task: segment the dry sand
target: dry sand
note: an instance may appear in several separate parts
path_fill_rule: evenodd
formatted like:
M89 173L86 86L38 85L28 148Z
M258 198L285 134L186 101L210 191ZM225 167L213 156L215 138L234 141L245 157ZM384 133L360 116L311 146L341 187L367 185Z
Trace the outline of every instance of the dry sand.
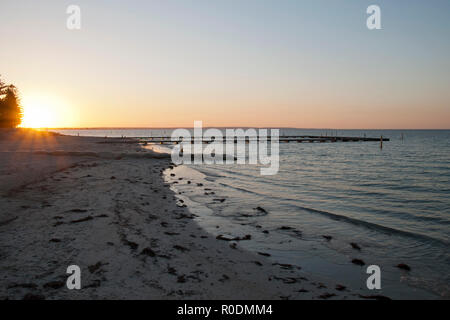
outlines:
M336 290L336 284L324 283L310 275L306 275L296 266L274 264L267 258L250 253L232 245L226 241L216 239L197 225L188 209L176 203L175 196L164 181L162 174L170 165L170 158L141 148L131 140L107 139L108 142L128 142L124 143L104 143L106 139L70 137L35 134L15 134L3 131L0 136L0 299L44 298L49 299L291 299L341 299L358 297L347 290ZM82 289L69 291L66 286L66 268L73 264L80 266Z

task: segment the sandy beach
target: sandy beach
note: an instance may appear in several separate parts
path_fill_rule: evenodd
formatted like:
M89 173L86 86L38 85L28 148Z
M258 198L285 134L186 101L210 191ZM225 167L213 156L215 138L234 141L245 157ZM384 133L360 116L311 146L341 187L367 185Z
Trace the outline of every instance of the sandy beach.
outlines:
M0 299L335 299L358 298L357 294L335 283L323 283L312 275L303 273L300 266L277 264L262 255L254 254L241 249L238 241L226 241L217 239L200 228L187 208L178 201L163 178L163 170L170 170L170 156L141 148L134 140L74 137L28 132L3 131L0 136ZM82 287L79 291L66 288L67 267L74 264L80 266Z

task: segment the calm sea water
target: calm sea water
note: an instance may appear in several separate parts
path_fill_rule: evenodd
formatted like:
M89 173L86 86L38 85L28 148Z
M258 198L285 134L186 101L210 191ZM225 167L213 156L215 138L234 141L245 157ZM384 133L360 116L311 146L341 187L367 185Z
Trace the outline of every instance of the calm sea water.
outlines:
M176 177L165 176L169 180L179 180L174 189L199 216L197 221L213 234L252 235L252 241L243 241L239 243L248 250L269 252L274 261L299 265L303 270L363 291L368 294L383 294L396 298L450 298L450 130L340 130L336 134L348 136L387 137L391 139L380 148L378 142L318 143L280 143L280 171L274 176L260 176L260 167L255 165L190 165L175 168ZM60 132L72 135L145 137L170 134L170 130L65 130ZM366 268L370 264L380 265L382 272L382 290L375 292L366 289ZM337 132L330 130L282 129L279 135L329 135ZM360 267L350 263L353 258L363 259L366 267ZM400 270L395 266L403 262L411 267L410 272ZM356 250L349 246L351 242L357 243L362 250ZM261 206L269 213L264 214L253 208ZM322 235L332 236L329 242Z

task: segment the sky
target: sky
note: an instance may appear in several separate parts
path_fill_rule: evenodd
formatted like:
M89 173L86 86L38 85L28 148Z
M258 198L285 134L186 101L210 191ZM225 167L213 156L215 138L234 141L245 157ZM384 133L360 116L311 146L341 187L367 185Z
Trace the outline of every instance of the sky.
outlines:
M0 73L3 80L19 87L25 114L25 125L48 127L193 127L193 120L202 120L204 126L328 128L344 129L353 128L425 128L450 129L450 0L328 0L127 0L69 0L0 0ZM366 25L368 5L377 4L381 10L381 30L369 30ZM81 10L81 30L69 30L66 26L68 5L78 5Z

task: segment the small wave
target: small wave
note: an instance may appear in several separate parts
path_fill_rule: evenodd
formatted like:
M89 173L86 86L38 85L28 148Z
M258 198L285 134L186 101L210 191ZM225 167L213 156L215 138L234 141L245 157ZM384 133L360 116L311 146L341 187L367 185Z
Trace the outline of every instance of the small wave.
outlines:
M370 222L337 214L329 212L301 206L295 205L298 208L306 211L323 215L334 220L341 221L355 225L366 227L366 228L379 231L388 234L395 234L425 241L429 241L443 246L448 247L450 243L444 240L439 239L425 235L411 232L390 227L385 226Z

